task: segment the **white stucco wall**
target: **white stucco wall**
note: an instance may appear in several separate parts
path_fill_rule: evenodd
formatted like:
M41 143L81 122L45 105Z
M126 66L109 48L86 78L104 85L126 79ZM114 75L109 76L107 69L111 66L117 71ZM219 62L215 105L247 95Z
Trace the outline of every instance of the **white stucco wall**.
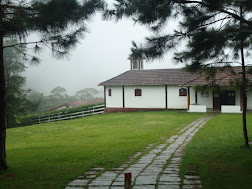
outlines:
M213 108L213 97L212 90L210 89L207 91L205 92L208 92L209 96L207 97L201 97L201 92L199 91L197 91L197 103L200 105L206 105L206 108ZM194 104L196 103L195 96L195 89L194 87L190 87L190 104Z
M124 86L124 98L125 108L166 108L165 90L165 86ZM179 96L179 89L182 87L176 86L168 86L167 89L167 99L168 109L187 109L188 107L187 102L188 104L187 96ZM106 107L117 108L122 108L123 106L123 97L122 86L112 86L114 87L107 86L106 89ZM142 91L142 96L135 96L135 89L141 89ZM108 96L108 91L110 88L112 92L112 96Z
M213 108L213 95L212 90L209 90L205 92L208 92L209 96L207 97L201 97L201 92L199 91L197 91L198 100L198 104L206 105L207 108Z
M224 113L241 113L242 112L240 106L230 105L221 105L221 112Z
M124 88L125 108L166 108L165 93L165 86L125 86ZM188 109L188 96L179 96L179 89L182 87L176 86L167 86L167 99L168 109ZM106 107L117 108L123 108L123 93L122 86L106 86ZM212 89L208 89L209 95L208 97L201 97L201 93L202 92L198 91L198 104L202 105L206 105L207 108L213 108L213 96ZM235 90L236 92L235 97L236 95L235 103L236 107L240 105L240 93L239 89L232 89L224 87L223 90ZM190 87L190 104L195 104L195 89L192 87ZM248 109L252 109L252 89L248 91ZM135 89L142 89L142 96L135 96ZM108 91L110 88L112 92L112 96L108 96Z
M165 108L165 86L124 86L125 100L125 108ZM167 91L168 109L187 109L188 105L187 96L179 96L179 89L182 87L176 86L168 86ZM106 106L108 107L123 108L123 99L122 86L112 87L107 86L106 89ZM213 94L210 88L208 97L201 97L201 93L202 92L198 91L198 104L202 105L206 105L207 108L213 108ZM195 104L195 89L192 87L190 87L190 104ZM248 93L248 109L252 109L252 89ZM240 94L239 89L236 89L236 101L235 105L240 105ZM142 96L135 96L135 89L142 89ZM112 96L108 96L108 89L112 89ZM223 90L235 90L228 88L223 88Z
M123 106L123 99L122 86L116 86L110 87L112 86L107 86L106 89L106 107L117 108L122 108ZM108 90L111 89L111 94L113 95L109 96L108 95Z
M124 87L125 101L125 108L165 108L165 86L126 86ZM142 91L142 96L135 96L135 89L141 89Z
M189 105L189 109L188 112L207 112L207 110L206 105Z
M190 93L190 104L195 104L195 88L191 87L189 87Z
M167 93L168 93L167 97L168 101L168 109L188 109L188 97L186 96L179 96L179 89L182 87L176 86L168 86L167 89Z
M240 98L240 89L235 89L235 104L236 106L240 106L241 99Z

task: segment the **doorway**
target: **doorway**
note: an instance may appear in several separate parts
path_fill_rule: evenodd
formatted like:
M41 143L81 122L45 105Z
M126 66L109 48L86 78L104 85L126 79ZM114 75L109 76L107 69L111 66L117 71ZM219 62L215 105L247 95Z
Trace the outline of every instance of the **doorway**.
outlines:
M221 109L221 105L235 105L235 90L222 90L220 91L213 91L213 109L215 110L219 110Z

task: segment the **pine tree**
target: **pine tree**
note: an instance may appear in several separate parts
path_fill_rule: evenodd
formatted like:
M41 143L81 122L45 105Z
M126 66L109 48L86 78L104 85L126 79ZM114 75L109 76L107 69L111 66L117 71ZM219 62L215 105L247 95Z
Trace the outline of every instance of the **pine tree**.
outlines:
M6 91L6 111L7 127L11 127L15 122L17 116L26 112L30 109L32 110L37 107L33 105L37 104L30 101L26 98L26 97L28 90L24 90L24 86L26 78L22 75L26 68L25 61L23 55L26 51L26 49L24 45L21 46L17 46L14 48L8 48L4 49L4 65L5 69ZM8 45L15 44L18 42L16 39L8 39L4 41L4 45Z
M53 55L57 58L64 56L71 48L75 47L78 41L83 35L86 30L85 21L89 19L96 11L103 9L104 4L102 0L87 0L82 3L77 0L0 0L0 170L7 168L5 145L6 137L6 92L4 70L4 66L3 49L8 48L14 48L18 45L23 44L34 44L34 51L38 53L41 49L41 46L44 45L52 50ZM4 45L4 37L18 37L20 41L16 44L8 45ZM35 33L39 34L40 40L28 42L26 38ZM37 57L31 57L31 61L38 61Z
M246 76L246 68L245 57L250 53L252 45L252 0L162 0L158 1L154 0L115 0L115 10L107 10L105 14L105 18L113 15L118 19L124 17L130 17L137 23L143 24L147 26L152 30L154 35L146 39L146 44L141 48L132 48L132 56L136 58L143 57L150 60L162 57L167 52L174 49L182 43L187 43L184 49L174 54L174 59L178 62L182 62L187 64L188 70L209 72L213 66L217 67L222 66L229 66L236 62L242 66L242 77L240 81L240 87L243 101L242 105L243 109L243 129L245 146L249 147L246 124L246 110L247 106L246 91L248 84ZM179 29L173 31L165 34L164 29L168 25L174 22L174 18L178 20Z

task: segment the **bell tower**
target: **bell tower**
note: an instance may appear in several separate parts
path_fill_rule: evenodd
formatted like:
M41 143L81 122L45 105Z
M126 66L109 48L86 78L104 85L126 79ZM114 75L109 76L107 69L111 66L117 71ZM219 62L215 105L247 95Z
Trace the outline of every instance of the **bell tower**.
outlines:
M127 58L130 60L130 69L133 70L143 70L143 60L141 59L135 59L131 57Z

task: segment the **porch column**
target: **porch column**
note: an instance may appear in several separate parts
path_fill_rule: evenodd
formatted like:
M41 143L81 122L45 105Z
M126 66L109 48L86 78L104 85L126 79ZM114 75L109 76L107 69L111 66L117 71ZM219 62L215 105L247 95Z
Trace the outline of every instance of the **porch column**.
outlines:
M123 108L125 108L125 97L124 90L124 86L122 86L122 90L123 100Z
M187 87L188 95L187 94L188 98L188 109L189 111L190 101L190 87Z
M106 86L104 86L104 104L106 108Z
M168 98L167 89L167 85L165 85L165 106L167 110L168 108L168 101L167 96Z
M197 89L195 87L195 101L196 105L198 102L197 93Z

